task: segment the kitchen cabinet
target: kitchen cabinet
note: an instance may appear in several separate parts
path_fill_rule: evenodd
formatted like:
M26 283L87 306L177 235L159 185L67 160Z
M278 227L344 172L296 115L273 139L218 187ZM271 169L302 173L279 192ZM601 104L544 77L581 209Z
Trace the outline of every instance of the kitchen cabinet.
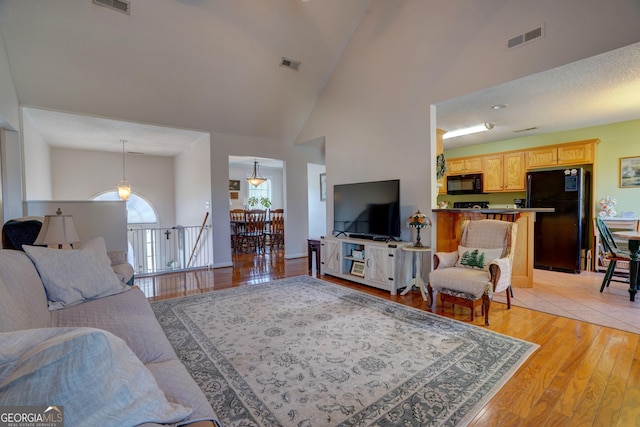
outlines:
M593 163L595 152L595 143L581 143L581 144L565 146L559 146L557 149L557 159L558 165L585 164Z
M483 186L483 192L517 192L526 190L526 172L533 169L564 166L592 164L595 162L595 148L600 139L592 139L562 144L538 147L526 150L493 153L482 156L464 157L447 159L447 175L460 175L472 173L483 173L484 177ZM439 194L446 194L446 176L441 187L438 180Z
M469 157L467 158L459 158L451 159L447 160L447 175L461 175L471 173L483 173L483 157Z
M525 191L525 179L526 175L525 164L525 156L524 152L513 152L504 154L504 191Z
M543 147L545 148L533 149L527 151L526 160L526 168L529 169L536 168L553 166L557 165L557 147Z
M527 169L539 168L543 167L588 164L594 163L595 155L595 145L599 142L598 138L571 143L534 149L527 151L526 164Z
M483 184L485 192L502 192L525 191L525 171L524 152L508 152L510 153L498 154L484 157L484 182Z

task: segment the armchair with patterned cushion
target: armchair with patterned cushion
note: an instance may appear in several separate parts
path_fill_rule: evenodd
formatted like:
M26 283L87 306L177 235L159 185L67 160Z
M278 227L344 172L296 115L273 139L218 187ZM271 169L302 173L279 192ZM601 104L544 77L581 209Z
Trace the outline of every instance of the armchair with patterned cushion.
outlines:
M460 223L460 244L457 252L435 252L434 257L434 270L430 273L428 287L429 305L433 306L433 289L439 292L442 305L447 302L471 308L471 321L473 321L475 308L481 304L485 320L485 325L489 326L489 315L490 303L494 293L505 291L507 296L507 306L510 310L510 291L515 242L517 230L517 223L495 220L465 220Z

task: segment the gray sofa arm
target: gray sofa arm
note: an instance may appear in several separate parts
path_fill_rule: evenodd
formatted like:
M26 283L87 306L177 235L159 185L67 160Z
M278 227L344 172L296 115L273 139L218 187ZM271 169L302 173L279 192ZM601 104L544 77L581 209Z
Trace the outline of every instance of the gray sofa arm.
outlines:
M134 268L128 263L126 259L126 255L125 251L108 251L107 253L111 261L111 265L114 271L119 278L122 282L128 285L133 285L134 273Z

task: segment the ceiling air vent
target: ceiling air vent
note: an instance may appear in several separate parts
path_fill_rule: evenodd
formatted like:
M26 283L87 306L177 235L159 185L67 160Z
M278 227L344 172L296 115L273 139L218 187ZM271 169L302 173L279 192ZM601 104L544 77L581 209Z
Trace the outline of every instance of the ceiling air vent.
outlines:
M113 10L124 13L130 15L130 2L126 0L93 0L93 3L97 5L104 6Z
M539 128L537 127L529 127L531 128L526 128L512 131L515 133L527 132L529 131L536 130Z
M283 57L282 58L280 65L282 67L288 68L293 70L298 71L301 64L301 62L300 61L296 61Z
M511 38L507 41L507 45L508 49L523 45L543 37L545 36L544 24L518 35Z

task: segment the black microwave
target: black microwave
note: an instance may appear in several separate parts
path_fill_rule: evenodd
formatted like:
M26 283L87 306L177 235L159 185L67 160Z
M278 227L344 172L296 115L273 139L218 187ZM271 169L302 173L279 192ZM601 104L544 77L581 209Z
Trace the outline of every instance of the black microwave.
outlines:
M467 174L465 175L457 175L447 176L447 194L453 195L468 194L483 194L483 174Z

